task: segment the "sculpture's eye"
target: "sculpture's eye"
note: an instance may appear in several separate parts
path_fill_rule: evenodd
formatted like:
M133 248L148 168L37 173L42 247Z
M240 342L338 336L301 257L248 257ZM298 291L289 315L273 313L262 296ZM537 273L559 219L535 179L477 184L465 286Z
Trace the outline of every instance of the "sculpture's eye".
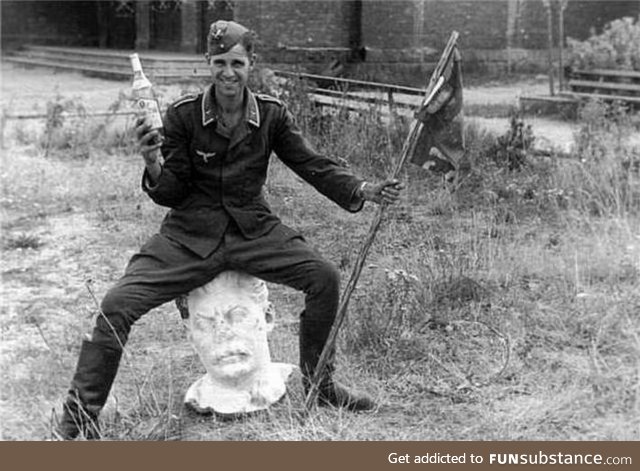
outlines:
M236 307L226 312L225 319L229 324L234 325L243 324L249 322L251 317L250 312L246 308L242 307Z
M214 319L210 318L199 313L196 313L194 317L195 322L195 326L198 330L202 332L215 328L215 323Z

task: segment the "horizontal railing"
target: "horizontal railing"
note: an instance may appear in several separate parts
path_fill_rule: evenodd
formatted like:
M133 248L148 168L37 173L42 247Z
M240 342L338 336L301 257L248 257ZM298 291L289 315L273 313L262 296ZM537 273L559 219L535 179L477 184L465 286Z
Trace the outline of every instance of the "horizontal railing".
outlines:
M577 97L586 98L594 98L609 101L621 101L636 104L640 104L640 72L636 71L624 70L590 69L592 70L571 70L569 73L569 93Z
M365 111L372 106L388 106L391 112L398 111L398 108L411 109L416 108L424 96L425 90L413 87L352 79L278 70L274 72L276 76L287 80L296 79L303 80L309 84L307 90L311 100L320 106L325 106L339 108L344 108L356 111Z

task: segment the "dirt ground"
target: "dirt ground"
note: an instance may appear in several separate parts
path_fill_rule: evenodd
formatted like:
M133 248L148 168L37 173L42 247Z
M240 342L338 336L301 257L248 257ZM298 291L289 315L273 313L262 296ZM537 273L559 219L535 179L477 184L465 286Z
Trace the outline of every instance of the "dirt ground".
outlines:
M4 231L8 226L13 236L29 235L40 247L3 251L2 282L0 288L0 377L3 383L0 389L0 439L37 439L42 437L42 419L59 407L60 397L76 358L72 351L78 344L77 339L92 326L96 305L92 292L99 297L118 276L135 249L157 226L143 226L149 220L159 221L165 211L139 195L139 172L130 161L123 165L124 156L118 156L97 169L95 160L85 165L79 160L75 165L88 176L81 181L84 188L99 187L101 172L117 172L119 188L108 193L114 195L113 206L86 213L79 211L70 202L81 193L64 183L64 166L29 154L27 143L15 141L16 128L28 129L25 121L8 120L4 123L0 172L1 182L12 181L13 192L0 192L0 215ZM2 62L1 106L4 112L12 115L42 113L55 95L80 102L91 112L104 111L128 92L129 82L89 78L79 74L37 68L24 69ZM174 322L166 322L163 316L174 318L175 313L170 305L151 321L143 320L138 331L159 341L152 347L134 339L134 347L146 353L143 366L149 370L162 368L167 356L160 345L182 338ZM546 81L534 78L517 83L465 89L465 102L474 105L515 105L520 95L545 93ZM544 118L531 118L534 135L552 146L566 149L572 145L576 124ZM397 416L390 414L376 419L339 417L342 437L350 438L349 431L368 426L386 432L397 426ZM496 412L494 430L502 430L501 420L508 417L514 407L532 416L538 411L540 397L514 395L512 399ZM469 425L468 430L455 431L444 429L428 436L438 439L454 436L466 439L482 432ZM499 133L508 128L508 119L471 118L484 127ZM459 408L445 398L435 398L442 403L442 415L449 413L467 421L467 409ZM277 292L284 313L293 305L300 305L299 293ZM272 352L276 358L295 358L295 344L290 341ZM181 86L162 87L163 97L168 100L181 94ZM48 390L30 382L33 377L56 378L56 384L47 385ZM283 318L281 334L291 340L295 324ZM124 389L136 372L125 367L120 388ZM366 228L367 215L353 216L351 225ZM15 175L12 166L30 169L30 180ZM616 421L602 432L604 437L618 436ZM217 438L225 439L241 433L222 427ZM177 356L181 368L188 355L174 351L168 353ZM417 427L406 432L408 437L425 436ZM496 438L527 436L493 431ZM198 422L188 429L198 439ZM327 428L334 427L335 417L329 416ZM142 417L138 426L153 428ZM38 369L47 364L56 371ZM16 415L16 407L25 412L23 416ZM540 424L548 421L541 412ZM407 409L407 417L415 415L414 411ZM130 432L135 437L150 435ZM91 209L91 201L82 201ZM311 228L321 233L323 227ZM136 395L127 389L128 397Z
M69 272L79 273L79 266L69 266L75 258L70 255L80 245L93 246L95 250L84 254L83 266L91 266L86 257L98 259L109 249L108 244L113 241L105 240L91 221L82 215L63 214L55 217L48 217L45 224L28 227L30 232L41 239L44 247L37 252L37 258L27 257L20 251L10 251L3 261L5 275L0 292L2 300L3 313L11 317L21 315L32 308L27 300L43 295L42 288L46 287L52 299L69 295L68 291L54 272L47 275L48 281L42 285L32 284L27 288L19 274L27 274L36 266L56 266ZM129 92L129 82L87 77L79 73L53 71L45 68L25 68L2 62L2 90L0 104L5 112L13 116L45 113L49 102L56 96L58 101L71 100L80 103L90 112L103 112ZM465 102L472 104L517 104L518 98L524 94L542 93L546 83L533 79L525 82L508 85L496 85L465 90ZM545 138L552 139L555 146L570 146L574 124L538 119L533 123ZM8 119L3 128L3 141L11 148L15 126L28 130L30 126L42 126L43 120L16 120ZM10 356L14 345L24 341L23 333L4 330L1 354ZM506 119L473 118L481 125L492 131L502 132L509 126ZM16 224L17 213L12 212L12 201L7 201L2 197L0 211L3 223ZM167 100L178 97L182 91L179 85L161 87L162 96ZM35 192L43 182L24 182L25 190ZM130 254L123 253L119 259L114 261L114 267L123 266ZM8 165L12 157L3 151L3 166ZM82 273L82 279L96 275L88 273ZM39 342L38 333L33 331L34 341ZM105 275L105 282L118 271L113 270L113 275ZM82 286L82 280L75 280L77 285ZM127 122L123 119L119 124L125 126ZM86 310L92 310L90 301Z

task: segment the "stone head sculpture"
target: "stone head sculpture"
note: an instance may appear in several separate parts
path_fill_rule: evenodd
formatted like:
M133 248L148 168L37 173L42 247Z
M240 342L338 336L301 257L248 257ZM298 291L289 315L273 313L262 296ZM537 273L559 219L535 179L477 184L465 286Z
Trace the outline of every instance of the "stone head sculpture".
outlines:
M263 281L243 273L228 271L222 273L205 285L190 292L187 297L178 303L188 329L190 338L205 368L207 373L189 387L184 401L196 411L235 415L265 409L283 397L286 391L286 381L293 370L293 365L272 362L267 338L274 325L275 313L268 299L268 289Z

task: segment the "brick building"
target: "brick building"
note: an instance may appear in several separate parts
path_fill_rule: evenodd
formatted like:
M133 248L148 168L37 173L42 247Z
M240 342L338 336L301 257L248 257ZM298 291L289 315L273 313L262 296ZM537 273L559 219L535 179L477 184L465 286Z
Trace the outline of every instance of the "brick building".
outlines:
M255 29L261 40L261 55L264 62L324 64L335 58L345 61L358 61L375 66L387 64L419 64L428 60L442 48L450 32L455 29L461 33L461 46L470 60L479 62L512 60L524 57L544 56L547 45L547 23L542 0L234 0L127 1L20 1L2 0L2 47L8 48L30 43L124 49L176 51L191 53L203 53L208 24L215 19L235 19ZM583 39L613 19L640 15L640 0L570 0L565 15L566 36Z

